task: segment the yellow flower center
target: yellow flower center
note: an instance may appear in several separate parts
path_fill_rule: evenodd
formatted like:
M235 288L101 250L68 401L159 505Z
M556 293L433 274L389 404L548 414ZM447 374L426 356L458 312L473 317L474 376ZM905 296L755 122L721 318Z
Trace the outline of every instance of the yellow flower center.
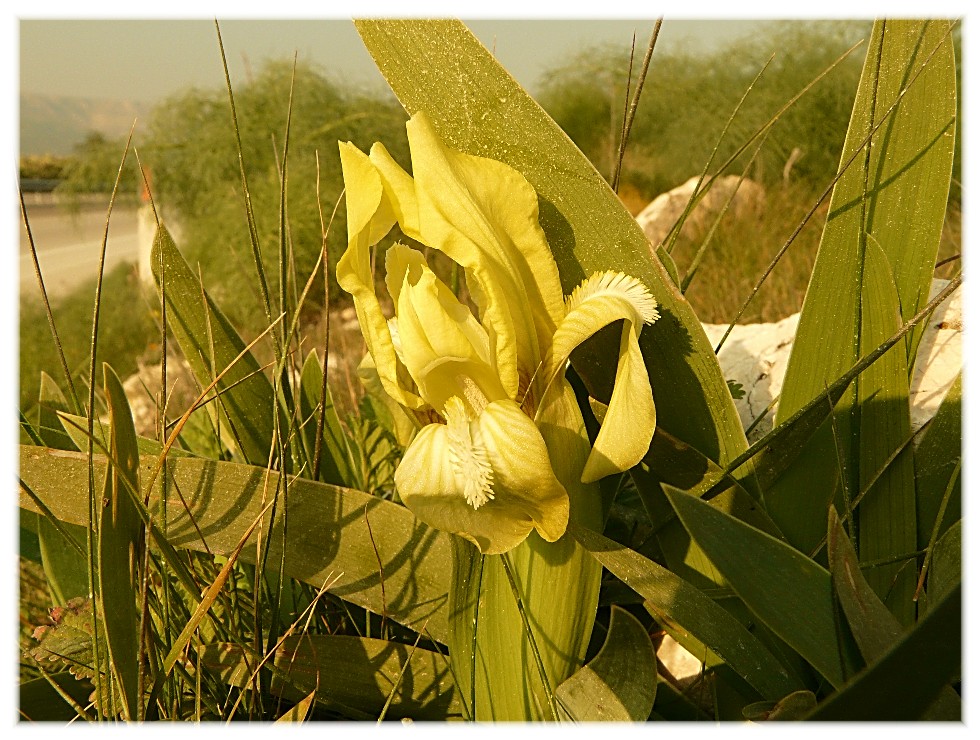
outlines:
M444 412L447 423L450 462L455 473L462 479L464 498L475 510L495 497L492 490L493 478L493 470L478 426L471 424L464 402L458 396L453 396L445 403Z

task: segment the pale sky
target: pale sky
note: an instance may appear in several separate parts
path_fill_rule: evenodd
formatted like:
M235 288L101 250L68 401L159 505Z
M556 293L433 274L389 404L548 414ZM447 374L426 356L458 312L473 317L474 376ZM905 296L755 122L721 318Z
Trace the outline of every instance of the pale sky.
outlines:
M152 102L192 85L210 88L224 85L214 21L210 18L117 20L111 19L31 19L27 13L18 20L20 85L23 92ZM244 79L247 64L256 70L266 58L290 59L296 51L302 60L309 61L333 74L371 86L384 84L349 19L268 19L226 20L218 18L233 81ZM642 58L655 20L614 20L494 20L467 20L467 25L525 87L533 88L543 70L561 63L580 48L608 41L628 47L635 31L638 57ZM682 45L708 49L764 27L764 20L684 20L667 18L663 26L657 48L669 49Z

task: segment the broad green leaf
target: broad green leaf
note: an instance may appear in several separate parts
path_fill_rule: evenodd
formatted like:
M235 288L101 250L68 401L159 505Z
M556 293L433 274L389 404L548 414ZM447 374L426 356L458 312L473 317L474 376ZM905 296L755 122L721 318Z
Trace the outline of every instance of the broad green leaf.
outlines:
M957 277L944 288L916 315L904 323L901 328L856 362L840 377L760 439L726 466L718 484L712 484L704 494L700 493L710 482L705 480L699 488L699 496L709 499L730 484L726 476L744 466L752 466L755 472L755 479L761 491L769 493L773 486L799 456L811 438L824 434L833 434L830 425L824 423L830 416L831 405L839 402L856 378L879 360L898 343L906 340L910 333L930 316L932 312L962 284L962 277ZM800 506L813 506L813 502L799 501ZM767 502L773 503L772 496L766 496ZM808 517L801 517L797 521L809 521Z
M54 448L71 450L76 448L71 439L65 432L59 420L59 413L69 411L68 403L60 389L51 377L46 373L42 372L38 408L38 420L37 431L45 446Z
M316 694L314 691L298 702L275 721L281 723L301 723L305 721L314 702Z
M784 473L794 465L803 453L823 435L832 434L832 430L827 422L834 407L850 390L850 384L840 383L830 387L822 394L816 397L793 415L779 421L775 427L761 439L752 445L750 452L756 452L750 463L754 469L758 483L762 491L768 493ZM766 495L767 505L779 505L772 495ZM800 521L795 517L784 517L792 524ZM824 499L817 497L818 505Z
M666 486L667 496L688 532L713 562L731 587L758 619L803 657L835 687L843 682L837 639L829 572L787 544L720 511L699 499Z
M135 721L138 717L139 615L137 605L139 587L139 566L144 538L141 519L131 500L131 491L139 491L139 456L133 419L122 385L112 368L106 364L103 368L105 391L110 417L110 451L112 459L106 479L98 526L98 574L100 613L106 636L113 673L120 686L126 704L121 709L124 718Z
M916 548L916 498L912 451L908 447L889 463L889 458L911 435L908 370L904 348L901 343L888 352L857 379L857 401L859 417L858 490L867 492L858 509L859 552L862 561L880 561L914 552ZM899 298L885 254L875 242L866 246L861 309L861 330L860 353L866 354L898 329L901 323ZM903 624L912 624L915 618L914 594L916 574L908 559L870 570L867 580ZM875 481L873 476L887 464L887 468ZM844 459L853 462L856 457L845 455Z
M817 703L815 695L806 689L791 694L777 702L758 702L742 708L742 714L748 721L792 721L801 719L815 708Z
M943 601L876 662L864 670L837 693L830 696L806 719L834 721L902 721L920 719L948 684L961 675L962 586L957 586Z
M444 720L461 717L462 710L446 657L438 652L383 640L340 635L304 635L288 637L276 651L273 661L274 668L271 691L288 699L299 700L313 692L317 701L334 708L353 710L355 718L378 718L391 696L385 716L390 719ZM250 655L248 662L239 645L206 645L201 662L231 685L245 686L251 675L248 665L255 666L255 660Z
M764 697L771 699L779 699L802 686L748 629L704 593L670 571L631 550L592 531L579 527L570 527L571 534L604 567L645 599L644 606L657 620L674 629L685 631L726 661L732 669Z
M777 425L829 388L856 361L863 349L888 332L882 323L891 303L872 305L861 297L880 295L881 268L873 254L879 246L894 280L902 324L926 303L945 213L952 165L956 97L949 21L879 21L875 24L842 156L842 165L850 164L834 188L827 220L806 297L777 412ZM916 344L914 334L906 342L901 363L893 362L887 378L880 374L861 391L856 387L845 393L835 412L836 435L843 458L839 466L832 426L825 423L767 497L768 510L789 540L803 551L810 552L824 534L827 507L839 485L839 467L845 471L852 494L877 468L861 455L876 434L891 441L908 409L894 396L899 386L892 374L900 364L906 373L914 360L908 353ZM861 421L854 409L877 388L887 388L887 400L876 400L890 409L884 414L885 431L870 428L868 419ZM893 538L884 525L872 525L872 550ZM870 503L868 508L889 508L893 502ZM894 502L895 509L908 508L905 500ZM904 491L904 470L897 490ZM874 131L869 151L864 142Z
M86 558L79 555L79 547L84 552L86 540L86 529L69 525L56 526L43 515L38 515L37 532L44 570L54 605L63 605L74 597L87 595L89 590L88 565ZM50 376L42 372L39 399L38 433L45 446L66 450L87 449L87 445L82 447L63 429L60 414L68 412L68 403L60 389ZM72 538L78 547L74 547L65 539L66 535Z
M658 428L655 433L648 452L642 461L642 465L630 471L637 485L649 489L652 483L665 483L692 495L700 497L710 491L713 503L729 513L777 537L782 537L777 527L768 516L756 497L737 480L729 475L716 463L683 441ZM660 524L659 517L673 517L673 512L665 498L662 504L650 512L655 525Z
M88 450L88 418L61 411L58 416L63 428L78 449L83 450ZM109 429L97 418L92 426L94 443L93 448L96 453L101 453L109 448L108 435ZM138 449L141 455L158 455L162 453L164 447L159 441L138 435L137 440ZM187 456L189 453L173 445L167 453L172 456Z
M671 570L702 588L724 587L724 580L679 522L662 491L661 484L667 484L696 496L712 491L712 505L781 539L781 533L756 500L732 477L728 477L716 463L682 441L659 428L655 432L650 448L641 465L631 469L630 474L657 534L658 542Z
M20 511L19 516L18 541L18 555L23 559L40 564L42 558L37 531L38 523L38 516L28 512Z
M597 171L547 115L460 22L439 20L365 20L354 22L364 42L398 99L410 114L426 112L440 136L454 149L504 162L522 173L539 195L540 219L559 269L563 290L567 294L592 273L603 270L622 271L642 281L656 298L662 318L655 327L641 333L640 343L650 376L657 409L658 424L713 459L725 463L746 448L745 437L721 370L698 320L658 260L654 259L645 235ZM606 337L611 353L579 352L571 360L598 401L608 401L613 364L605 360L615 356L615 334Z
M453 547L453 573L449 647L457 680L476 720L558 720L554 689L582 665L595 619L601 579L601 566L568 534L549 544L533 531L526 540L506 554L480 559L460 544ZM562 392L549 394L549 401L538 410L537 423L555 474L569 495L571 521L593 527L602 526L601 495L597 483L585 484L579 480L590 450L583 419L570 384L563 382Z
M696 721L710 721L710 717L687 696L669 682L663 680L659 685L654 709L650 720L691 722Z
M92 690L92 685L79 680L69 672L65 671L25 682L18 685L18 704L19 720L29 722L66 722L78 717L76 710L65 699L52 684L54 683L80 707L88 706L88 698Z
M37 529L43 567L51 592L52 600L55 605L62 605L72 598L87 595L89 590L88 562L84 554L86 550L86 527L61 522L60 530L42 514L38 514ZM66 535L72 538L76 547L66 541Z
M319 476L318 480L335 485L353 485L351 474L347 443L328 386L323 386L323 371L314 349L307 357L302 370L300 384L299 405L302 423L300 434L307 452L307 457L311 462L315 459L316 443L316 434L320 413L324 414L320 454ZM321 400L321 392L326 387L326 396Z
M657 656L646 630L640 622L628 612L618 607L612 607L607 637L598 654L587 664L557 687L556 692L560 710L565 718L578 722L607 721L647 721L653 707L657 689Z
M904 631L901 624L882 602L863 576L854 550L843 529L835 510L831 509L829 514L827 548L830 568L837 597L862 656L869 665L886 653L890 648L901 640ZM949 687L943 687L937 700L927 711L927 718L935 720L957 719L961 712L959 696ZM949 584L949 589L937 589L936 600L941 601L949 591L959 583L958 578Z
M221 410L222 425L226 426L246 462L266 465L272 448L277 403L272 385L251 353L247 353L235 362L246 346L233 327L203 289L198 279L184 260L166 229L160 226L155 235L151 257L154 277L161 293L161 280L165 280L168 327L172 330L195 377L203 389L209 386L215 378L231 365L214 390L221 394L216 403ZM285 429L285 422L278 428Z
M269 562L278 562L282 554L283 507L288 509L289 524L285 540L285 573L318 588L326 582L333 583L330 591L342 598L419 630L427 621L427 631L435 640L446 642L446 604L450 567L448 537L420 523L406 508L357 491L291 477L286 505L278 507L269 545ZM272 495L275 474L258 467L186 457L169 459L168 470L172 478L167 505L169 543L174 547L203 551L202 534L213 554L229 554ZM87 461L85 455L28 446L20 446L20 476L59 520L79 524L87 522ZM157 457L142 457L140 463L142 476L157 466ZM105 458L95 455L96 481L105 475ZM38 511L31 498L21 491L20 508ZM158 488L150 496L150 511L160 509ZM252 557L254 547L247 547L241 557ZM187 504L186 509L177 492L178 488Z
M568 534L555 543L546 543L534 532L519 546L505 555L481 557L475 547L465 542L454 542L452 593L455 600L450 610L450 649L458 684L468 707L475 705L475 720L501 721L556 718L551 699L557 686L581 665L592 629L598 597L601 568ZM512 587L507 567L514 578L517 594Z
M928 545L943 505L943 501L952 476L957 475L938 530L940 536L955 522L961 518L962 502L960 477L956 470L962 457L962 375L961 373L947 392L937 412L922 435L922 439L914 450L917 504L916 521L918 529L917 548L922 549Z
M901 637L903 630L901 625L884 604L868 583L860 568L856 553L842 526L835 509L830 508L827 541L827 553L834 589L850 630L865 661L869 663L878 658Z
M928 596L930 604L939 602L962 581L962 520L957 520L937 542L933 551L928 573Z

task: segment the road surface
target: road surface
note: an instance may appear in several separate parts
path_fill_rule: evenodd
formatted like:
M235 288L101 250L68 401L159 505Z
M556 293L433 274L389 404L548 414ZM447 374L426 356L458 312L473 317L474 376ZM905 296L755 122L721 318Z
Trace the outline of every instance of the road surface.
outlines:
M27 215L46 290L50 299L55 300L87 280L94 279L97 274L106 220L107 198L105 202L82 204L76 213L69 211L66 206L48 202L36 201L27 203ZM131 206L115 207L111 216L106 253L105 267L106 273L121 262L136 264L138 260L138 221L136 208ZM20 293L22 297L40 296L39 289L26 228L20 223Z

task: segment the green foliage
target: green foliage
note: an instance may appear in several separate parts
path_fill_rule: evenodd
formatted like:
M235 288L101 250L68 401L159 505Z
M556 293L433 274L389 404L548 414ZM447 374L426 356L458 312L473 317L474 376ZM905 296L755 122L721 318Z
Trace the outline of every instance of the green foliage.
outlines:
M657 686L657 662L655 650L642 623L623 609L613 606L606 640L598 655L555 689L562 715L576 722L593 721L647 721L655 701Z
M56 666L69 671L77 677L91 679L96 672L96 663L93 659L93 647L92 636L95 628L94 624L92 602L86 598L78 597L52 611L51 618L52 624L39 627L34 633L34 637L38 642L37 646L29 650L33 658L42 664ZM105 673L108 669L108 656L103 642L97 669Z
M74 196L86 193L111 193L118 174L127 142L123 139L109 139L100 133L92 131L88 134L82 142L75 146L73 154L67 161L60 174L63 179L56 189L58 193ZM127 157L118 192L134 199L142 182L134 158Z
M123 264L106 273L103 282L103 293L107 296L102 314L98 348L100 357L111 360L115 369L124 377L134 373L148 346L158 340L159 334L151 307L131 266ZM63 393L68 393L55 345L50 334L43 305L38 299L21 297L19 314L20 336L19 372L20 382L20 408L27 413L36 405L42 371L54 379ZM95 279L84 283L53 305L53 312L68 366L77 382L87 374L91 335ZM101 365L96 382L101 385Z
M407 116L390 98L367 94L333 79L308 63L297 63L294 75L292 62L272 61L260 68L253 79L234 88L244 162L263 258L267 265L276 265L279 239L279 168L285 145L286 124L292 90L287 183L289 241L297 292L312 271L321 247L322 233L343 188L336 141L352 141L363 149L380 140L403 166L409 163L403 125ZM152 110L140 153L151 174L153 194L165 217L175 219L179 225L188 262L196 273L199 264L208 289L245 333L254 334L265 328L264 314L255 289L255 269L250 254L248 228L244 210L238 150L230 116L227 91L192 89L165 100ZM339 208L327 244L332 265L346 246L345 209ZM322 289L311 293L311 308L324 305ZM270 270L270 293L277 294L277 271ZM332 295L340 293L333 282Z
M392 479L412 429L370 389L349 414L334 403L328 363L290 335L305 319L298 295L322 244L313 153L319 153L323 206L340 191L335 139L382 140L403 161L402 111L342 90L308 67L297 68L288 159L288 204L278 200L291 65L273 64L236 94L243 144L238 151L223 93L187 92L156 111L148 150L158 204L177 211L191 247L183 253L162 228L153 254L168 327L203 389L228 370L203 408L168 421L159 439L137 437L119 379L103 370L90 456L86 417L69 414L55 356L40 354L43 309L22 303L22 442L19 465L22 555L40 560L49 580L34 597L51 609L46 619L21 607L24 623L40 626L23 646L20 710L26 720L116 717L152 720L482 719L506 717L593 720L960 719L961 565L961 387L958 381L921 439L910 438L908 388L947 203L955 150L946 133L955 127L954 56L944 22L879 22L874 28L861 85L848 62L780 119L758 164L760 179L781 177L781 157L801 139L830 152L847 130L847 158L897 98L903 101L870 154L837 183L805 309L776 429L748 449L727 384L695 312L678 290L677 252L656 257L602 178L461 24L443 21L373 21L357 26L407 110L439 110L441 132L455 147L504 160L521 170L541 194L542 220L566 285L599 268L636 273L657 294L662 317L642 348L658 404L658 427L647 455L628 477L603 481L609 520L575 521L557 544L535 539L503 556L482 557L471 545L420 523L399 501ZM647 90L638 120L627 171L641 185L640 164L666 180L674 177L667 153L685 146L705 159L735 101L775 44L786 48L729 135L739 143L845 47L856 27L842 23L807 32L782 24L768 41L734 47L735 59L667 57L652 80L672 69L677 84ZM107 276L98 351L127 375L145 344L160 335L140 290L120 271ZM570 132L601 168L611 107L602 108L603 67L621 62L598 55L559 97L555 75L549 105L583 116ZM279 222L287 224L297 282L269 339L249 349L245 339L267 328L248 245L246 209L251 202L271 283L294 268L278 262ZM574 356L577 401L591 435L613 364L600 340ZM88 287L55 308L70 369L86 373L92 306ZM704 662L689 687L657 672L656 645L667 634ZM814 156L795 170L803 185L828 186L837 152L827 163ZM96 601L71 597L88 591L88 548L97 548ZM339 220L329 236L333 254L345 243ZM701 109L675 103L686 94L704 96ZM244 160L250 189L243 196L238 158Z
M22 155L19 162L19 175L21 179L40 179L51 180L60 179L69 163L69 158L46 154L47 155Z
M956 117L952 43L947 22L917 23L876 23L841 161L848 168L835 186L827 222L784 381L777 421L781 421L820 394L850 366L892 334L924 306L931 284L947 203L953 156L953 131ZM880 595L889 594L889 604L905 625L914 622L914 572L900 559L916 550L916 496L912 455L907 449L892 457L910 437L909 376L920 334L918 329L861 375L836 406L832 421L826 422L768 495L767 505L792 544L809 553L825 533L823 517L834 496L843 509L862 492L868 493L858 513L862 559L900 558L892 567L878 569L870 580Z
M720 166L770 116L867 33L867 24L859 21L768 24L764 35L745 37L714 51L695 54L682 49L656 50L634 123L623 167L622 181L645 193L647 200L676 186L701 171L737 102L772 55L776 55L739 113L714 160ZM537 99L604 175L610 175L619 139L630 50L621 45L586 49L547 74ZM815 190L834 175L860 71L860 51L822 81L778 120L749 176L771 186L782 181L783 168L795 147L803 151L793 170L793 176L806 182ZM745 162L744 157L733 166L736 172Z

